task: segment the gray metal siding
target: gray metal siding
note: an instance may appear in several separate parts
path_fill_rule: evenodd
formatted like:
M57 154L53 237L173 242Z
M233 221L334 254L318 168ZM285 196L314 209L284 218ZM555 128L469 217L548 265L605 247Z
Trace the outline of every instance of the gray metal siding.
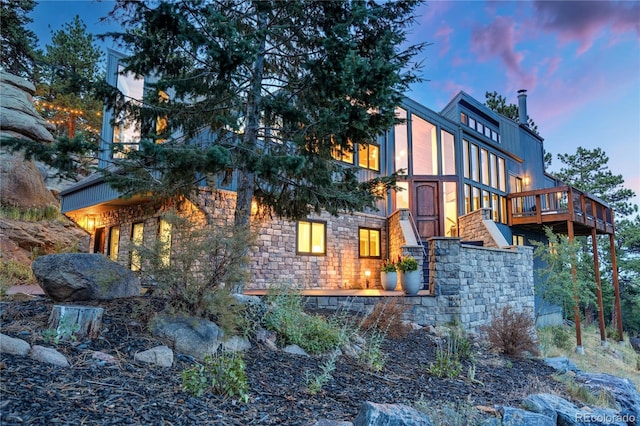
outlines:
M97 182L96 184L81 188L75 191L72 189L61 197L61 209L62 213L67 213L79 209L88 207L117 199L121 196L119 193L104 182Z

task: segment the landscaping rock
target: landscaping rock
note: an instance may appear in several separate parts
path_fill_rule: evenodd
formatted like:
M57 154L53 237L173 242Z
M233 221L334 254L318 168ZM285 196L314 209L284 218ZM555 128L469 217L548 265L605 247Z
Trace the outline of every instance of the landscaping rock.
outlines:
M224 335L223 331L214 323L205 319L190 317L156 317L151 324L151 331L156 336L169 339L172 344L175 351L183 354L190 355L199 360L204 360L205 356L214 354L222 343L222 339Z
M576 365L571 361L567 358L562 356L563 357L559 357L545 358L542 360L548 365L555 369L560 373L575 372L580 371Z
M340 421L324 419L320 419L313 425L316 426L353 426L353 423L348 421Z
M282 350L285 352L292 354L304 356L309 356L307 352L303 349L297 345L288 345Z
M165 345L163 345L141 352L139 352L134 355L134 359L137 361L160 366L161 367L171 367L173 364L173 352L170 348Z
M248 338L244 337L237 336L233 336L222 343L223 347L225 351L232 352L246 351L251 348L251 344Z
M32 265L33 272L46 295L56 301L112 300L111 299L139 296L141 288L139 279L133 272L112 261L100 254L76 253L64 253L41 256L36 259Z
M555 413L553 419L545 415L516 408L503 406L499 409L502 416L502 425L525 426L556 426Z
M602 408L590 409L580 409L570 402L560 397L549 394L536 394L549 404L557 412L557 424L562 426L595 425L606 425L625 426L628 424L622 421L623 417L616 411Z
M522 407L527 410L536 413L543 415L547 417L551 418L555 425L557 421L557 414L553 406L544 398L543 394L534 394L526 397L522 403Z
M118 362L117 358L109 354L99 351L95 351L92 355L92 359L96 360L101 361L107 364L117 364Z
M66 357L62 354L54 349L41 346L35 344L31 349L30 353L30 357L38 361L47 363L62 367L69 367L70 365Z
M576 381L582 383L586 386L593 392L597 394L603 390L605 390L611 394L620 407L620 414L632 416L640 422L640 395L634 385L630 380L602 373L602 374L579 372L576 377Z
M8 336L0 333L0 353L7 353L11 354L24 356L28 354L31 348L29 344L25 341L21 339Z
M361 407L356 417L353 422L354 426L431 426L432 424L428 416L411 407L401 404L379 404L367 401Z

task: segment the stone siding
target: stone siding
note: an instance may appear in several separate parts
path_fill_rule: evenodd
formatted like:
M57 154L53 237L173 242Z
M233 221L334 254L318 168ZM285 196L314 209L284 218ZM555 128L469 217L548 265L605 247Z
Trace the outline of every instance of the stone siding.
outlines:
M492 236L484 224L482 220L491 220L491 209L483 208L469 213L458 218L459 228L459 237L464 241L482 241L485 247L497 247Z

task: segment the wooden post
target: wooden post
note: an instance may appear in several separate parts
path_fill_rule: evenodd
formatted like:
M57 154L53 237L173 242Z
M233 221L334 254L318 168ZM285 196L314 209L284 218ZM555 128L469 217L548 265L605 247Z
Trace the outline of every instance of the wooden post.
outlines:
M619 288L618 275L616 254L615 247L614 234L610 234L610 245L612 268L612 275L614 288L615 304L614 308L617 314L617 328L619 336L619 340L621 343L624 339L623 332L623 327L621 311L620 289Z
M100 330L102 317L104 310L103 308L86 306L76 306L54 305L48 321L48 328L56 330L58 340L73 336L80 338L88 337L93 338L98 336Z
M582 345L581 324L579 306L579 296L577 286L577 274L575 257L572 253L571 258L571 271L573 288L574 298L574 318L576 330L576 353L584 355L584 349ZM571 244L574 240L574 234L573 223L570 219L567 223L569 241Z
M594 269L597 287L596 288L597 295L599 324L601 339L601 344L606 346L606 334L604 318L603 302L602 293L601 282L601 278L599 268L599 259L597 243L597 235L595 227L592 230L592 244L594 256Z

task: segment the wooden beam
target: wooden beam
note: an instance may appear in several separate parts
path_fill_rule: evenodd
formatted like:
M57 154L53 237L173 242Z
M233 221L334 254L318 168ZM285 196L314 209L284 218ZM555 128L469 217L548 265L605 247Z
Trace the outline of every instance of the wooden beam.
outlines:
M574 255L572 255L571 262L571 270L573 290L574 300L574 319L576 330L576 352L580 354L584 354L584 350L582 344L581 327L581 323L579 307L579 293L577 287L577 279L576 260ZM574 239L573 223L570 219L567 223L569 243L573 243Z
M624 340L623 333L623 327L621 309L620 291L619 287L616 255L614 234L610 234L610 245L612 268L612 274L614 289L614 298L615 296L614 308L617 314L616 316L617 320L617 328L619 337L618 340L623 341Z
M597 234L595 228L593 228L591 237L592 239L592 243L594 259L594 270L596 281L596 289L598 306L599 328L600 328L601 344L606 345L606 334L604 318L603 298L602 295L601 278L599 268L599 259L597 243Z

